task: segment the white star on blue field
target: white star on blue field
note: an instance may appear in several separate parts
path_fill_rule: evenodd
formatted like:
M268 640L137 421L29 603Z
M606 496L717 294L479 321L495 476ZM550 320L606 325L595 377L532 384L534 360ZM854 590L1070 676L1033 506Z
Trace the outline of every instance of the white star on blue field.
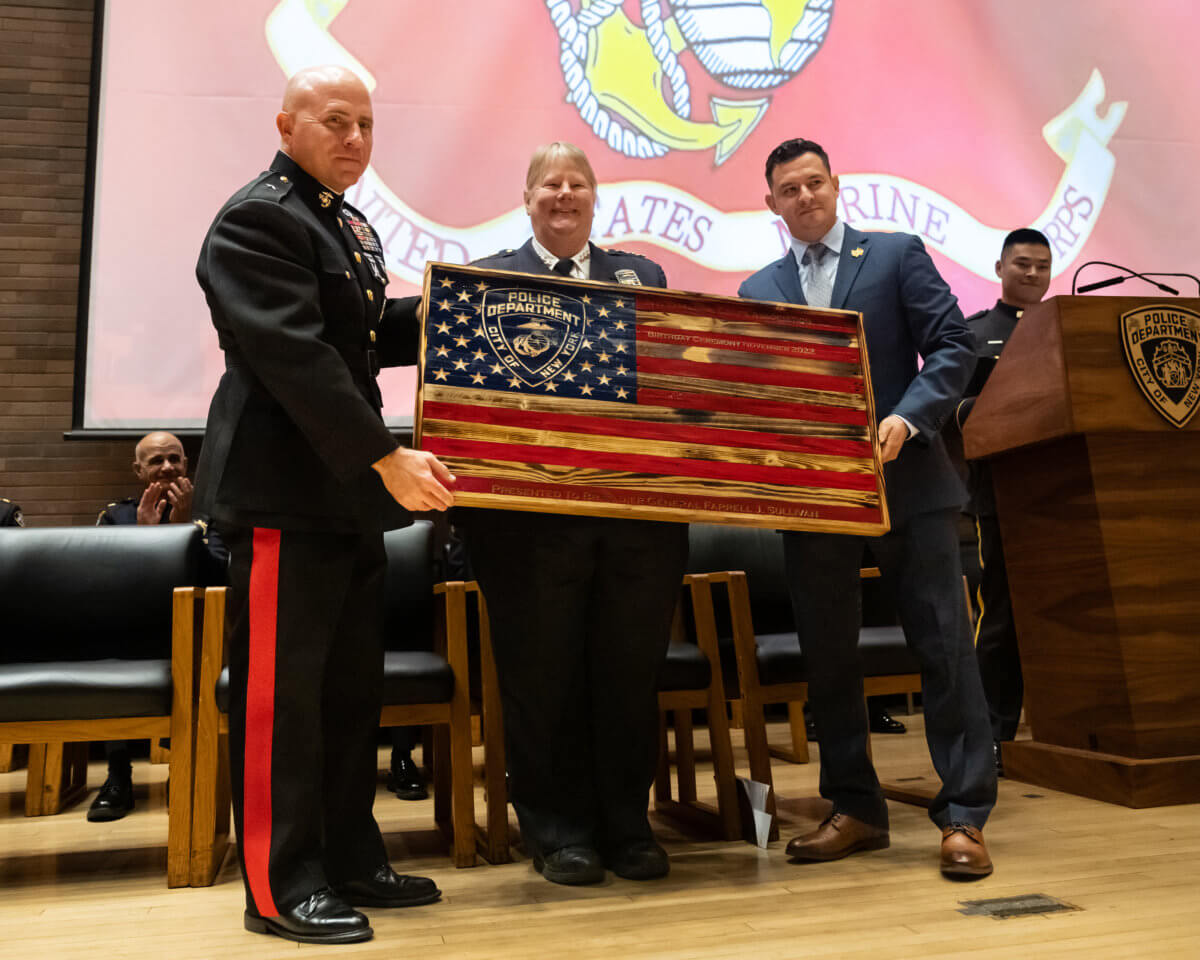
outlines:
M432 272L429 311L426 322L425 382L438 385L537 395L636 403L636 348L635 299L632 294L600 288L567 288L535 276L488 278L438 267ZM582 342L574 357L545 382L529 383L540 378L515 366L521 362L509 353L509 363L497 352L487 334L483 316L485 295L500 288L552 294L581 301L586 322L582 330Z

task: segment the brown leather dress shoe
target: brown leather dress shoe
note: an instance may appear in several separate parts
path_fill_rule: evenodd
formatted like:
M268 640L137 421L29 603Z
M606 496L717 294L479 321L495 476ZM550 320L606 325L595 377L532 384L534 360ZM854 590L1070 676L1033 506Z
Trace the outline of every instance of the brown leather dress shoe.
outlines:
M973 826L962 824L953 824L944 828L941 846L941 871L945 876L962 879L977 879L990 875L994 870L980 829Z
M859 851L884 849L890 845L889 832L839 812L835 812L823 822L817 830L810 834L792 839L786 847L786 855L794 860L813 861L833 861Z

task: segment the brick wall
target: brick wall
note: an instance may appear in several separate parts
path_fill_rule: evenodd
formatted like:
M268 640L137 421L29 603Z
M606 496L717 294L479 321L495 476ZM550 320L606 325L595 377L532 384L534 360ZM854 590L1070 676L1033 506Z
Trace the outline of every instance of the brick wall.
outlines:
M93 0L24 0L18 3L0 2L0 494L21 504L29 525L91 524L100 508L114 497L131 492L132 441L69 441L62 438L71 425L75 335L85 176L93 14Z

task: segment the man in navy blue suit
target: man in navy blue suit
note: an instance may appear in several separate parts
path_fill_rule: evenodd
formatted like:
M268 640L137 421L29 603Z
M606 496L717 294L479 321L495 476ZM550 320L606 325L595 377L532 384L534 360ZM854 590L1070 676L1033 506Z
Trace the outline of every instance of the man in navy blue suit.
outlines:
M967 495L938 434L972 376L975 344L954 297L916 235L864 233L844 224L837 216L838 182L823 148L810 140L794 139L779 145L766 160L767 206L785 222L792 236L790 252L745 280L738 292L743 297L859 311L863 316L892 529L870 545L898 610L908 643L921 665L927 742L943 786L929 808L930 818L942 829L941 870L950 877L982 877L993 871L981 830L997 797L990 728L963 595L955 516ZM791 598L808 669L810 703L821 738L820 791L834 806L816 832L791 840L786 853L796 860L822 861L889 846L888 811L867 750L868 726L857 646L859 622L859 572L865 541L859 536L787 532L783 534Z

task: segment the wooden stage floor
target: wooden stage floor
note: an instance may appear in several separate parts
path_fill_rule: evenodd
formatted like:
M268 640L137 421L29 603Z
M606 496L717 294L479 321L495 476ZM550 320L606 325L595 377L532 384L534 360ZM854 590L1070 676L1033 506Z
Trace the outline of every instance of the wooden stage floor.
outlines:
M698 840L656 820L673 863L670 878L646 884L612 879L597 887L567 888L541 880L524 857L503 867L451 868L432 824L431 801L402 803L380 786L376 809L397 869L434 876L445 894L441 904L406 910L370 910L375 940L355 946L311 947L247 933L241 929L242 886L231 857L212 888L168 890L165 883L165 766L135 765L136 811L114 824L88 824L86 801L52 818L23 817L24 770L0 775L0 956L9 960L95 960L133 956L145 960L192 960L283 957L474 958L673 958L959 958L998 960L1200 957L1200 806L1179 806L1137 811L1001 780L999 803L986 831L997 872L977 883L948 882L937 873L938 834L921 808L892 803L892 848L828 864L793 865L782 854L787 839L817 823L824 810L816 795L817 766L775 763L783 839L764 851L747 844ZM874 746L881 778L933 777L917 715L904 736L876 736ZM1078 910L1003 919L964 913L963 901L1029 895L1056 897ZM104 778L101 764L91 766L92 791ZM772 740L787 736L783 724L771 726Z

